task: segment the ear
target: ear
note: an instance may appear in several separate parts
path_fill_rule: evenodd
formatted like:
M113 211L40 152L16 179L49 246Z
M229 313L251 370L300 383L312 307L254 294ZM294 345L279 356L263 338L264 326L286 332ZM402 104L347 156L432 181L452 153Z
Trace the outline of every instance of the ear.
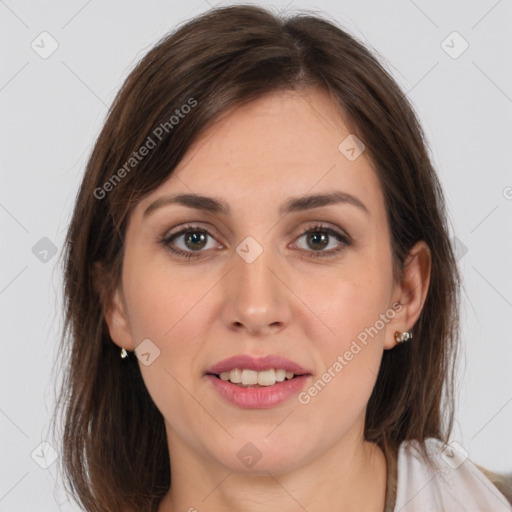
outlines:
M104 267L98 262L94 262L93 276L94 288L99 296L102 309L105 320L108 327L110 336L114 343L120 347L131 351L135 348L130 331L127 314L127 310L122 291L121 285L114 287L115 283L112 275L105 271Z
M402 331L411 330L421 313L427 294L430 281L431 271L431 252L426 242L422 240L416 243L410 252L404 263L402 282L395 285L392 304L399 303L402 305L394 308L397 312L393 319L389 322L385 342L385 349L390 349L397 345L394 335L395 331ZM416 342L413 337L412 342Z

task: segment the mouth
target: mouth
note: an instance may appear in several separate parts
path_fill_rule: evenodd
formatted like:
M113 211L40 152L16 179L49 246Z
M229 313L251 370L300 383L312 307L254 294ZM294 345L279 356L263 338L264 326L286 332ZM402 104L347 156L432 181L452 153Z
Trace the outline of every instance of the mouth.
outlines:
M223 381L226 381L241 387L268 387L306 375L311 375L310 371L304 368L299 364L282 356L276 355L267 355L263 357L257 357L246 354L240 354L221 361L206 370L206 375L211 375Z
M266 409L271 408L291 399L304 389L310 380L311 374L307 373L300 375L290 374L281 381L276 380L282 377L282 371L272 369L259 372L249 370L244 373L244 369L235 368L226 375L208 373L204 376L210 383L215 391L225 400L239 408L248 409ZM235 383L231 382L231 372L234 372L234 380L239 380L243 374L245 380ZM272 372L276 373L276 378L272 384L273 379L266 374ZM262 383L255 382L255 378L253 374L257 374L256 379L260 378Z

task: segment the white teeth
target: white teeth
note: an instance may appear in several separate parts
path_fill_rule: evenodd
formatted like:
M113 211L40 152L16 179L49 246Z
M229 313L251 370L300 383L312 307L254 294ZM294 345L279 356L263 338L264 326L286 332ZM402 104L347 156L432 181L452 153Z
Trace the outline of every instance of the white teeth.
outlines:
M245 369L239 369L237 368L230 371L223 372L219 374L220 379L244 386L253 386L257 385L262 386L271 386L278 382L282 382L286 379L290 380L294 377L294 373L283 369L270 369L262 371L256 371Z
M275 369L270 369L263 371L257 372L257 383L261 386L267 386L274 385L276 381L275 373Z
M257 384L258 382L258 372L251 370L243 369L242 372L242 377L241 384L245 386Z
M277 369L276 371L275 369L276 380L277 382L281 382L285 380L286 374L286 370L282 369Z
M234 369L229 372L229 380L233 383L234 383L238 384L242 382L242 371L239 369Z

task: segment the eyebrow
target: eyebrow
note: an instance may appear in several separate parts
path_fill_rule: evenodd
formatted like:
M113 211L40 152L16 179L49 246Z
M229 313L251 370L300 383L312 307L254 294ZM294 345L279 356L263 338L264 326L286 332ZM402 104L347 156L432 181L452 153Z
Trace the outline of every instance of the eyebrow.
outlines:
M368 214L370 213L368 209L361 200L350 194L338 191L312 195L307 195L288 198L279 210L280 215L285 215L289 213L303 211L334 204L342 203L353 205ZM177 204L191 208L205 211L217 214L222 214L229 216L231 212L229 205L222 199L190 193L159 197L144 210L143 218L147 217L158 209L168 205Z

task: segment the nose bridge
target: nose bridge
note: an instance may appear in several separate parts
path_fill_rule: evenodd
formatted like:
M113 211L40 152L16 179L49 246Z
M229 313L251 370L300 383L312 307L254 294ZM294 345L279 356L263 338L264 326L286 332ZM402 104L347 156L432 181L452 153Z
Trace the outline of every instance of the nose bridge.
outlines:
M259 242L255 237L248 236L237 246L235 260L236 261L234 278L242 288L241 298L246 293L255 301L263 299L266 294L275 294L275 275L269 270L276 265L276 259L273 254L269 237L264 241Z
M286 288L277 277L279 265L278 256L271 248L271 237L267 237L265 246L253 237L247 236L236 248L236 253L234 257L234 265L228 275L228 287L225 299L227 300L225 311L229 315L226 319L229 323L242 324L251 331L263 329L272 324L283 324L288 322L289 317L288 302L286 298Z

